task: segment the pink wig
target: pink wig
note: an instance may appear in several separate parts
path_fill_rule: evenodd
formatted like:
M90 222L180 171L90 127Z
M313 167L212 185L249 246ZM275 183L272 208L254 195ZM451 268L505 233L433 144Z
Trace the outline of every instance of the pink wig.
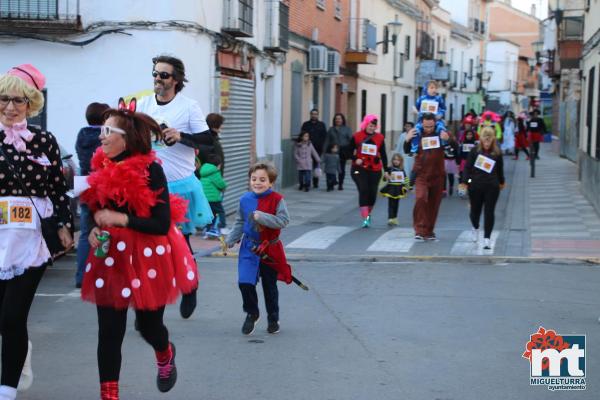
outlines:
M378 119L377 115L371 114L367 114L363 119L360 126L361 131L366 131L367 126L372 122L374 121L378 121Z

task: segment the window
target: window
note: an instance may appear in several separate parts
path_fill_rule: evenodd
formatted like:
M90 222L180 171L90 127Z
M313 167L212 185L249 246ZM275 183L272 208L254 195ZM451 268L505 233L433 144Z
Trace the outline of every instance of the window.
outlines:
M325 10L326 4L325 5L325 0L316 0L316 4L317 8L322 9L320 10Z
M409 99L407 95L403 96L403 106L402 110L403 120L403 127L408 121L408 107Z
M596 121L596 131L597 129L596 138L596 156L595 154L596 159L600 159L600 63L599 66L599 75L598 96L597 104Z
M474 61L471 57L471 59L469 59L469 79L470 81L473 77Z
M411 42L411 38L410 36L406 36L405 39L405 49L404 54L405 60L409 60L410 58Z
M240 11L239 18L240 25L240 29L244 32L252 33L253 27L253 0L239 0Z
M404 76L404 60L405 62L404 55L401 53L397 53L398 61L398 72L397 77L399 78L403 78Z
M583 35L583 17L565 17L563 21L562 28L562 35L559 37L564 40L567 39L581 39Z
M366 113L367 101L367 91L363 89L362 91L361 89L361 120L365 117Z
M5 19L30 19L41 20L58 19L58 0L0 0L0 18Z
M588 79L587 102L587 106L586 125L588 130L587 141L587 153L592 156L591 146L592 138L593 112L594 93L595 83L595 67L593 67L589 70Z
M387 25L386 24L383 28L383 41L382 52L383 54L387 54L389 51L389 29Z
M384 135L385 137L386 130L386 126L387 106L387 95L385 94L381 94L381 109L380 113L381 117L380 118L380 133Z
M335 12L334 17L339 20L343 19L342 18L342 4L341 0L335 0L334 5L335 8Z

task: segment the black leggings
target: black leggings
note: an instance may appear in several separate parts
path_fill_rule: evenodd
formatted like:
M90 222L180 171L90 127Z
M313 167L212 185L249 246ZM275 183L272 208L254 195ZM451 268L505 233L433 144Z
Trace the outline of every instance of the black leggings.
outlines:
M388 219L390 219L397 218L399 205L399 199L388 198Z
M485 184L483 185L472 185L469 187L470 211L470 218L472 225L475 229L479 229L479 224L482 207L484 207L484 238L490 238L494 225L494 216L496 203L499 196L499 184Z
M29 312L36 290L46 268L47 264L42 265L44 266L29 268L21 275L8 280L0 280L0 332L2 336L2 365L1 384L15 388L17 387L28 350L28 340L27 321Z
M381 171L371 171L361 168L352 168L351 175L356 185L359 192L359 207L368 206L374 206L376 201L379 183L381 176Z
M109 307L105 307L97 306L98 320L99 328L97 354L100 379L100 382L118 381L119 379L121 364L121 348L126 329L127 313L127 309L116 309ZM154 311L145 311L135 310L136 316L142 337L158 352L167 350L169 344L167 328L163 324L164 307Z
M526 147L521 148L515 147L515 157L518 157L519 151L522 150L526 155L528 157L530 156L529 152Z

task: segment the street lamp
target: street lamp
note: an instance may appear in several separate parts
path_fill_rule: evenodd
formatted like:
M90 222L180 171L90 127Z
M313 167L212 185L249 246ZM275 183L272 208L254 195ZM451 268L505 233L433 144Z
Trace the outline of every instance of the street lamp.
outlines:
M389 22L385 25L383 41L376 42L376 45L383 44L384 46L384 53L387 53L388 43L392 43L396 47L397 40L402 26L402 23L396 20L395 21ZM389 35L391 29L391 39Z

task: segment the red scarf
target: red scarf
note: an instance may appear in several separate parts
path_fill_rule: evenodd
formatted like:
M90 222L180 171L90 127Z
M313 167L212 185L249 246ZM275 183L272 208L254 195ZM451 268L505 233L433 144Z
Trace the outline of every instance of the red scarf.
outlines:
M113 204L119 207L126 206L129 211L139 217L145 218L150 217L152 208L160 201L158 197L163 189L154 191L149 188L149 166L154 162L159 161L153 151L147 154L138 154L130 156L120 161L114 161L108 158L100 147L95 153L91 161L92 172L87 179L90 188L81 194L80 198L82 202L88 205L93 212L103 208L111 208ZM187 205L186 201L174 195L170 195L171 216L174 223L183 221Z

